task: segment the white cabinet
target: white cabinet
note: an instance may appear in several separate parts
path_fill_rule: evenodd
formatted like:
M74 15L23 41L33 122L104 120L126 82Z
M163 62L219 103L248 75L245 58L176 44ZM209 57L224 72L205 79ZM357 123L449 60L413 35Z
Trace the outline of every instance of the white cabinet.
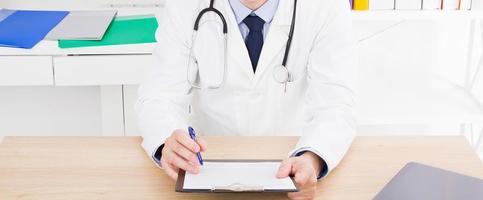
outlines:
M98 56L70 56L54 57L55 81L55 85L60 86L68 86L107 85L129 85L138 84L147 78L151 70L156 62L154 56L150 55L100 55Z
M17 86L32 85L36 86L41 85L53 85L53 81L52 56L0 56L0 86Z
M104 135L103 126L111 122L104 122L100 115L105 113L99 105L102 99L100 87L65 87L43 86L26 86L16 87L0 87L0 137L3 136L100 136Z

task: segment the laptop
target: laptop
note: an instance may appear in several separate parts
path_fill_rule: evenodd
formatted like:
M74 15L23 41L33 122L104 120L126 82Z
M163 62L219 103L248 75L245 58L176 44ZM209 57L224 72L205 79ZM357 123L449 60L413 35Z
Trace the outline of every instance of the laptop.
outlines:
M417 163L408 163L383 189L373 200L483 200L483 179L476 178L441 169Z

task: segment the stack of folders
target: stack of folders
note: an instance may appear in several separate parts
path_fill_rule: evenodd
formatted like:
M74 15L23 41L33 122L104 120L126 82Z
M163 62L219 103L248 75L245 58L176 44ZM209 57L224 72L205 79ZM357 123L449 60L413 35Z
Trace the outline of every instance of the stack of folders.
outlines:
M351 7L355 10L422 10L420 9L429 10L472 10L472 5L474 0L350 0Z
M155 37L155 33L159 23L153 15L143 15L116 17L118 11L28 11L0 9L0 47L24 48L28 49L32 48L42 40L51 40L58 41L59 48L74 48L100 46L151 43L156 42Z
M0 47L23 48L30 49L44 39L51 40L76 39L77 40L101 40L118 11L44 11L22 10L16 10L0 9Z

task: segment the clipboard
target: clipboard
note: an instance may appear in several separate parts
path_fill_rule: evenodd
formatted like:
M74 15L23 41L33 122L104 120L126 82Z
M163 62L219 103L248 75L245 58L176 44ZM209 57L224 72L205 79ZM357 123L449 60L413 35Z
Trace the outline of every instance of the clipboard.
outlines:
M238 183L234 183L227 185L216 185L211 187L211 189L184 189L185 178L187 172L181 169L179 171L175 189L176 192L185 193L261 193L265 192L270 193L276 193L297 192L299 191L292 176L290 179L296 189L267 189L263 186L257 185L245 185ZM204 160L205 163L216 162L216 163L220 162L225 163L252 163L275 162L280 162L283 160L219 160L214 159L210 160Z

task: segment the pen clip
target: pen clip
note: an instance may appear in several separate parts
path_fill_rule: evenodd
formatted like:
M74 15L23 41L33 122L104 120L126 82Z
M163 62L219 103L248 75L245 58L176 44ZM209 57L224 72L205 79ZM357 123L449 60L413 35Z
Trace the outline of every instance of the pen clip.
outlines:
M263 192L264 190L263 186L247 186L239 183L235 183L227 186L214 186L212 189L213 192L235 192Z
M191 138L196 141L196 135L194 130L190 125L188 128L188 132Z

